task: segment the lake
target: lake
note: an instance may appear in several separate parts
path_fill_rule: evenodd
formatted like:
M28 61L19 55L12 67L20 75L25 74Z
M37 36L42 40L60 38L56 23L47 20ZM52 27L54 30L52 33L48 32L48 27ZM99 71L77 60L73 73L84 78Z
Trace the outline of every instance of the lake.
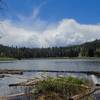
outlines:
M98 58L93 58L91 59L36 59L22 60L6 61L0 61L0 69L21 69L36 70L56 70L61 71L59 70L64 71L100 71L100 59ZM25 74L21 76L19 75L14 75L9 77L1 78L0 81L0 96L3 95L13 94L12 93L12 92L14 88L13 89L8 87L8 86L10 83L14 83L19 82L26 81L26 79L33 77L35 77L39 75L38 73L23 73ZM89 76L81 74L77 74L76 76L84 77L86 78ZM18 93L22 91L23 90L17 89L18 90L14 89L15 93L18 92ZM51 73L49 73L49 75L54 75ZM71 75L69 74L71 73L67 74L65 75ZM14 92L13 93L14 95Z
M78 71L76 70L81 71L100 71L100 59L95 59L97 58L93 59L94 58L90 59L36 59L32 60L34 59L28 60L24 60L8 61L3 61L5 62L0 61L0 69L27 69L38 70L42 70L40 69L45 70L59 70L74 71Z

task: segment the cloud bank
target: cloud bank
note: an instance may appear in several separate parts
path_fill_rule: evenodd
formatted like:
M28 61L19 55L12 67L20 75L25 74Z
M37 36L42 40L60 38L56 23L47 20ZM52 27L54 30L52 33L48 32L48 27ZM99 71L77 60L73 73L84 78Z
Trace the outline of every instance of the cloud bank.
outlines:
M47 47L62 46L66 46L75 44L79 44L87 41L91 41L95 39L100 39L100 26L99 24L95 25L91 25L81 24L76 21L73 19L64 19L56 23L52 24L46 24L45 22L40 23L42 22L38 20L37 25L37 29L32 29L35 25L32 26L31 29L29 29L23 26L24 25L20 26L14 24L9 20L5 20L0 22L1 23L0 26L0 44L12 46L17 46L34 47ZM42 29L41 28L38 30L39 27L44 27L46 28ZM41 24L43 23L43 25Z

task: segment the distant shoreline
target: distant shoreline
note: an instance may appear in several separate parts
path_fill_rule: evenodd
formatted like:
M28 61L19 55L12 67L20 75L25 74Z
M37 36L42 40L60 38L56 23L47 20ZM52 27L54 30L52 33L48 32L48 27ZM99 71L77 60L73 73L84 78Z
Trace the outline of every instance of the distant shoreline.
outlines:
M100 57L42 57L38 58L40 57L36 58L38 57L34 58L22 58L20 59L16 58L4 57L0 57L0 61L6 61L19 60L26 60L30 59L28 60L41 59L100 59Z
M34 59L32 60L37 59L97 59L95 58L100 59L100 57L41 57L39 58L23 58L19 60L25 60L29 59L31 60Z

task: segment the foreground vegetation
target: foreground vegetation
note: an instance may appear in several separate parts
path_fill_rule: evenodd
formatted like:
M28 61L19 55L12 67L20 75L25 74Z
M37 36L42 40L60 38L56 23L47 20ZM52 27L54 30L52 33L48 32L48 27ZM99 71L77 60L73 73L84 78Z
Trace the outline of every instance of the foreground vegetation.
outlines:
M46 79L48 80L39 81L36 86L33 90L33 93L35 97L35 100L69 100L69 98L75 95L87 93L85 92L89 90L86 88L88 82L85 81L80 79L71 77L67 77L53 78L49 77L49 78ZM88 100L92 100L94 99L90 96L89 96L85 99Z
M15 47L11 47L0 45L0 57L4 57L15 58L21 59L22 58L44 58L48 57L51 58L56 57L56 58L60 57L64 58L63 57L67 58L65 57L81 57L79 58L84 57L100 57L100 40L94 40L96 41L85 43L80 45L76 45L67 47L60 47L44 48L32 48L20 47L22 48Z

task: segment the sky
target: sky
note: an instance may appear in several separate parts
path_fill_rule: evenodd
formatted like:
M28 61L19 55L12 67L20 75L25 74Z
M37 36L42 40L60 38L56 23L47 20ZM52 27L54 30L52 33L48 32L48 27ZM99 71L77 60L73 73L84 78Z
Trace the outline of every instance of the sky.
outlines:
M22 46L29 47L46 47L65 46L79 44L89 41L92 41L96 39L100 39L100 0L3 0L3 3L1 4L0 5L3 9L0 10L0 44L1 44L9 46L17 46L24 47Z

